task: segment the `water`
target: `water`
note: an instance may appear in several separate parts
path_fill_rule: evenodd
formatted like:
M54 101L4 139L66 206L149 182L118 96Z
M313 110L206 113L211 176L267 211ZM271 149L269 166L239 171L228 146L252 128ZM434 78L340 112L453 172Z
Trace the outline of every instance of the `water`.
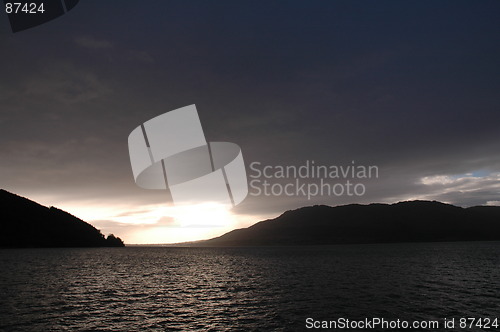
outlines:
M500 317L500 242L471 242L467 243L442 243L358 245L303 247L217 248L182 248L152 247L0 250L0 331L136 331L141 330L176 331L297 331L306 330L306 317L328 321L339 318L360 319L378 317L389 319L414 320L472 317ZM476 328L455 329L462 331L480 330Z

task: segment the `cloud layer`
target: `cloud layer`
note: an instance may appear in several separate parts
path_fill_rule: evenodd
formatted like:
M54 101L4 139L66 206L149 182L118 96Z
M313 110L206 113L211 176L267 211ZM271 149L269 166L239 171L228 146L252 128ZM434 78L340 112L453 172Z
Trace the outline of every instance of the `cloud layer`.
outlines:
M266 165L300 165L310 160L327 165L346 165L352 162L380 167L380 177L364 181L367 189L363 197L316 197L310 201L302 197L249 197L231 212L243 219L253 215L255 219L274 216L285 210L305 205L386 202L417 198L440 200L464 206L498 203L500 163L499 101L500 77L499 2L483 2L473 5L452 1L408 3L387 1L359 5L349 2L317 2L276 4L219 2L215 4L195 1L188 3L158 3L149 7L125 2L121 11L111 16L112 4L87 4L74 9L68 17L22 33L2 35L0 91L0 185L4 188L50 205L77 209L71 213L88 215L86 207L92 206L97 212L103 204L125 213L164 203L162 192L140 190L134 184L128 158L127 137L131 130L146 120L170 110L196 103L207 140L235 142L241 147L247 166L254 160ZM119 235L124 228L116 215L114 227L105 216L92 218Z

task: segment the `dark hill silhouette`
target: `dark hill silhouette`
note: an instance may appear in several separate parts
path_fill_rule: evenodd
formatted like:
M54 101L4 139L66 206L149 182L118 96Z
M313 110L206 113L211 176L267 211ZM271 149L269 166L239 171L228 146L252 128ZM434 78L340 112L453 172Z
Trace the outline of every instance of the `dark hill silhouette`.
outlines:
M262 221L250 227L231 231L219 237L204 241L193 243L194 245L209 246L244 246L267 245L313 245L363 243L418 242L451 241L495 240L500 240L500 207L481 206L468 208L463 208L434 201L410 201L393 204L350 205L331 207L322 205L301 208L296 210L286 212L274 219Z
M113 247L124 246L122 240L110 234L107 239L98 229L78 218L62 210L52 207L48 208L28 199L0 189L0 247L6 248L13 247L21 248L22 247Z

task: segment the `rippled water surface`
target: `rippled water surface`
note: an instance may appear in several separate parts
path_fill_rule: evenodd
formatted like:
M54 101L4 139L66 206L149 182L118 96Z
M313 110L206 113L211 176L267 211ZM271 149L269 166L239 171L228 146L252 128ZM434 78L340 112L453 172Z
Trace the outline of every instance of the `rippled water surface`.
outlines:
M0 331L136 331L141 330L178 331L297 331L304 330L307 316L323 321L344 317L351 319L378 317L413 320L452 317L500 317L500 243L493 242L359 245L311 247L212 248L131 247L124 248L32 249L0 250Z

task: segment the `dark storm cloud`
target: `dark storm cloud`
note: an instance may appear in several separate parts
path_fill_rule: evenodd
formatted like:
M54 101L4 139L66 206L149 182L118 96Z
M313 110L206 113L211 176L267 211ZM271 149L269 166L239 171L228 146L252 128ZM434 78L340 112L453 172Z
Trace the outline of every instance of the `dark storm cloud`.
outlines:
M322 164L347 164L354 160L359 164L377 165L380 169L380 178L366 181L367 191L364 197L318 197L310 201L300 197L250 197L234 211L249 214L276 213L303 205L387 201L419 197L436 198L463 205L485 204L499 194L492 178L471 181L466 195L454 181L439 186L422 184L421 178L432 176L458 176L486 168L490 174L500 171L499 144L500 41L498 37L500 5L499 1L339 2L168 2L121 2L121 10L112 12L114 4L86 1L68 15L36 29L2 37L0 93L1 155L2 186L15 192L41 193L45 190L76 199L98 196L113 202L158 203L164 199L163 193L141 190L133 182L128 157L127 136L138 124L169 110L196 103L208 141L232 141L241 146L247 166L254 160L271 165L299 165L310 159Z
M113 44L110 42L106 40L100 40L90 36L81 36L75 39L75 43L79 46L90 49L98 50L105 49L109 49L113 48Z

